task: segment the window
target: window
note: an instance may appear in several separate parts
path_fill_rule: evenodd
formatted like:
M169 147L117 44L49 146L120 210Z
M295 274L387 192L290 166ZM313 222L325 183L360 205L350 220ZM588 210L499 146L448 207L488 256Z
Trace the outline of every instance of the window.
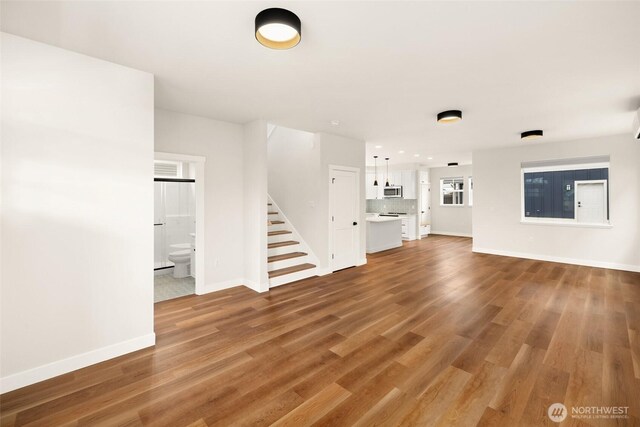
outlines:
M468 204L469 206L473 206L473 177L469 177L468 180Z
M522 190L523 222L545 222L600 224L608 224L609 220L608 203L608 189L609 167L608 162L598 164L574 164L523 168L522 172L523 192Z
M441 199L440 204L443 206L461 206L465 203L463 201L464 189L463 191L464 183L464 177L456 177L454 178L444 178L440 180L441 188Z

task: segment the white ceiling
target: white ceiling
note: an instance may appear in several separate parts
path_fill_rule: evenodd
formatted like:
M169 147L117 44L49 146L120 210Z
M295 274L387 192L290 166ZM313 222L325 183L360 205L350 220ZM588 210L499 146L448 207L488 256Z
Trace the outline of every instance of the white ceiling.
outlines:
M374 154L391 157L393 163L422 162L429 165L442 165L449 161L470 162L472 150L521 144L519 132L540 127L545 133L544 142L630 132L632 111L640 106L640 2L486 2L482 1L460 2L278 2L142 2L56 2L2 1L2 27L4 31L150 72L156 75L156 105L163 108L240 123L263 118L280 125L311 131L325 131L367 140L368 159ZM302 18L302 43L290 51L271 51L256 43L253 33L253 18L266 7L286 7ZM463 109L464 121L453 125L437 125L434 115L445 109ZM335 118L341 122L337 127L330 124Z

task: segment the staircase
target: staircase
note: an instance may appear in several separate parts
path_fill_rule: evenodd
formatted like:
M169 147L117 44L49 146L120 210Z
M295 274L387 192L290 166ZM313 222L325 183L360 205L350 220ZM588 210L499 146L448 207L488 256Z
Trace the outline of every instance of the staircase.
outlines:
M306 244L270 198L268 205L268 272L270 288L317 275L316 268L317 261Z

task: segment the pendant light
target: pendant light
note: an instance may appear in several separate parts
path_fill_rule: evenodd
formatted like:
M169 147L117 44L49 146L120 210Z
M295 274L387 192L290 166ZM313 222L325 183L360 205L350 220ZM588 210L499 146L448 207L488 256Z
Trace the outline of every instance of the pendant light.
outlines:
M386 167L387 171L386 176L386 180L385 187L390 187L389 182L389 159L387 156L385 159L387 164Z
M262 11L255 17L255 37L258 42L264 46L273 49L281 50L293 48L301 41L301 22L298 16L289 10L278 8L270 8Z
M378 156L373 156L374 158L374 181L373 185L376 186L378 186L377 175L377 160Z

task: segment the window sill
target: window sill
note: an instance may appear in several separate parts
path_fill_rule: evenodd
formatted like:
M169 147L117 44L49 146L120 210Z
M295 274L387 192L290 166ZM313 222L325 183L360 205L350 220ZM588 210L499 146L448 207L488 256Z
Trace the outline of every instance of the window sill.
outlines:
M572 222L540 221L525 220L521 220L520 223L526 225L533 225L556 226L567 227L590 228L594 228L609 229L613 227L611 224L593 224Z

